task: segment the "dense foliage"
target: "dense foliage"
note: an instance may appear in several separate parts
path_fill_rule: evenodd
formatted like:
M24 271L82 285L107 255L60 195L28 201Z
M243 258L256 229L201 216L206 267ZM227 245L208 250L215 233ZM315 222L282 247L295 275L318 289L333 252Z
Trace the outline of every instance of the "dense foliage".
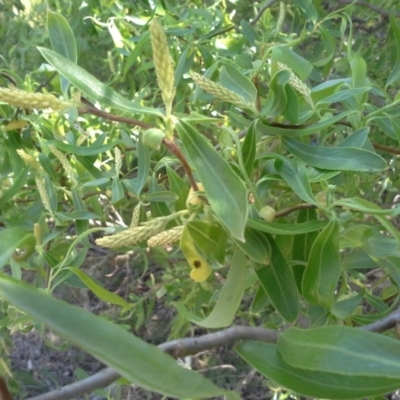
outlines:
M393 2L322 1L208 2L75 0L5 4L0 19L2 46L0 78L0 267L0 290L3 332L47 328L109 365L107 378L93 388L106 386L122 375L125 381L174 398L241 397L175 362L174 358L234 342L236 353L277 387L274 397L289 394L332 399L369 398L400 389L400 345L391 329L399 320L400 246L397 168L400 136L399 88L400 68L400 8ZM109 288L90 265L90 255L96 252L105 256L126 254L132 278L122 296ZM55 293L64 287L88 288L98 299L113 306L113 316L99 316L55 298ZM168 323L168 334L160 340L177 339L156 347L139 338L141 325L150 318L159 299L172 316ZM12 377L5 355L1 363L5 376ZM147 290L137 289L145 280Z

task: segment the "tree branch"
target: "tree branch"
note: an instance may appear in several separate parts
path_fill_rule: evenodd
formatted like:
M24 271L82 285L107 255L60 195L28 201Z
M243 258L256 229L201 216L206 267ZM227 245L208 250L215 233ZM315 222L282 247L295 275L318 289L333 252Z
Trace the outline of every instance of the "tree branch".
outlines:
M273 5L279 1L277 0L271 0L265 4L259 11L255 18L250 22L251 25L255 25L261 17L264 12Z
M391 313L379 320L364 326L360 327L360 329L366 330L372 332L381 333L386 331L392 328L397 324L400 322L400 307L396 309Z
M81 102L85 105L85 109L80 109L79 112L81 114L85 113L89 113L112 121L124 123L141 127L145 129L149 129L153 126L142 121L127 117L121 116L116 115L108 113L97 108L85 98L81 98Z
M278 331L254 327L236 326L198 337L179 339L164 343L158 346L159 348L175 357L180 357L195 354L202 351L220 346L226 346L245 339L262 341L272 343L276 343L278 336ZM27 400L69 400L77 398L100 388L104 388L112 383L121 376L116 371L108 367L89 377L82 380L53 391L40 395L26 399Z
M211 333L198 337L177 339L172 341L161 344L158 347L174 357L181 357L194 354L217 347L230 345L240 340L256 340L271 343L276 343L279 335L278 331L257 327L234 326L217 332ZM116 371L109 367L87 378L53 391L40 395L26 399L27 400L70 400L84 395L97 389L106 387L118 379L121 376ZM367 331L379 333L383 332L393 327L400 322L400 306L390 314L380 320L359 328Z
M400 155L400 149L396 149L389 146L384 145L373 142L372 144L375 149L377 149L393 154Z
M391 13L387 11L370 3L361 0L357 1L351 0L336 0L338 3L343 4L354 5L368 8L376 12L385 18L388 18L390 14ZM400 15L396 14L398 18Z

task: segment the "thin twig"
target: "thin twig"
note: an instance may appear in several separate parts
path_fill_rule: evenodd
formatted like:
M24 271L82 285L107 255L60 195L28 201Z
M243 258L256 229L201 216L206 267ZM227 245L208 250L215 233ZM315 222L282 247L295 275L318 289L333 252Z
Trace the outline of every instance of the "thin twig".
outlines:
M361 0L357 1L351 0L336 0L337 3L343 4L354 5L368 8L376 12L385 18L389 18L390 12L383 9L372 4ZM396 17L400 17L400 14L396 14Z
M399 155L400 155L400 149L396 149L389 146L387 146L373 142L372 144L375 149L378 149L392 154Z
M164 138L162 142L165 147L173 154L176 156L181 163L185 171L191 185L194 191L199 191L197 183L194 178L192 171L185 157L175 142L168 139Z
M251 25L255 25L261 17L264 12L273 5L279 1L277 0L271 0L263 6L259 11L255 18L250 22Z
M277 212L275 216L275 218L278 218L286 216L293 212L300 210L306 209L310 209L317 208L316 205L308 203L302 203L282 210Z
M176 357L181 357L224 345L224 346L232 344L240 340L256 340L271 343L276 343L278 336L278 331L260 328L240 326L236 326L212 333L207 334L199 337L179 339L164 343L158 346L163 351ZM107 387L121 376L116 371L108 367L93 375L80 381L50 392L27 399L28 400L69 400L80 397L97 389Z
M125 123L141 127L145 129L149 129L153 126L142 121L131 118L108 113L97 108L85 98L81 98L81 102L85 105L85 108L78 110L81 114L85 113L89 113L109 120L117 122Z

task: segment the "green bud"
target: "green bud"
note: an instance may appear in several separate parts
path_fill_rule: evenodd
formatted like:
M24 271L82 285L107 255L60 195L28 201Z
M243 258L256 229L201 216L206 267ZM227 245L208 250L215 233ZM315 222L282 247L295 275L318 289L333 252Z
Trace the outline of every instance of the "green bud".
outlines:
M152 128L147 130L143 133L143 144L151 148L158 150L160 147L161 143L165 136L165 134L163 130L156 128Z
M267 222L273 222L274 218L275 220L276 211L275 209L267 205L268 206L265 206L258 211L260 217L266 221Z

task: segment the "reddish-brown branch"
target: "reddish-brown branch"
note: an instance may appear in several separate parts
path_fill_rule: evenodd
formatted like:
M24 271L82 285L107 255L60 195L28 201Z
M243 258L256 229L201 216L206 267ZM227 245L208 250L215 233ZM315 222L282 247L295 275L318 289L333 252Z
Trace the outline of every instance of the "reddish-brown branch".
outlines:
M313 204L307 203L302 203L282 210L277 212L275 216L275 218L278 218L286 216L293 212L304 209L312 209L317 207Z
M384 145L376 143L372 143L373 147L376 149L378 149L392 154L399 155L400 155L400 149L396 149L389 146Z
M181 163L185 171L191 185L194 191L199 191L197 183L194 178L192 171L185 157L175 142L168 139L164 138L162 142L165 147L173 154L176 156Z
M85 106L85 108L79 110L80 113L88 113L107 119L112 121L124 123L141 127L145 129L149 129L153 126L142 121L127 117L121 116L116 115L108 113L97 108L86 99L81 97L81 101Z

